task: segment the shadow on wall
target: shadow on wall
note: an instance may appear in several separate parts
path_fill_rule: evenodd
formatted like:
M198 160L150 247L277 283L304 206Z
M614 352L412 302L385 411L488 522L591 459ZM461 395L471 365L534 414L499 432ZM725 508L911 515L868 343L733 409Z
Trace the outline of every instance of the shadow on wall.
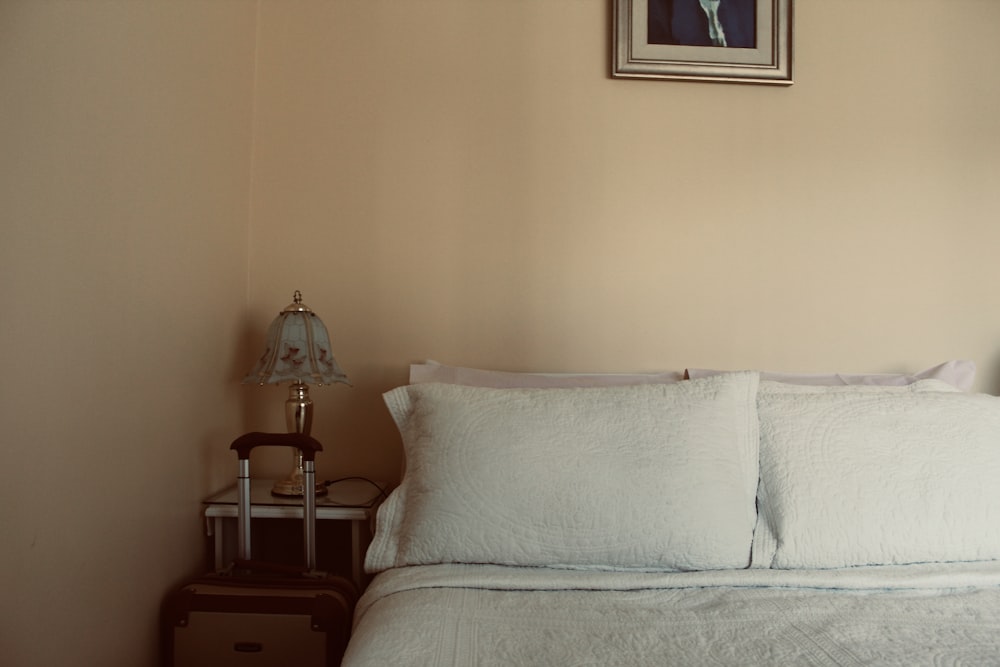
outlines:
M996 396L1000 396L1000 353L997 353L987 366L993 370L991 376L996 379L988 386L982 388L983 392Z

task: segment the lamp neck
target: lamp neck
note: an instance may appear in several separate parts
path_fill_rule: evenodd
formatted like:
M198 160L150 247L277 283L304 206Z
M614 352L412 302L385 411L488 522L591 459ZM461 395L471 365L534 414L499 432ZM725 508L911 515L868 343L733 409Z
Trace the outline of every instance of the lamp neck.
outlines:
M312 402L309 396L308 385L301 382L293 382L289 388L289 397L286 401L285 406L286 423L288 431L307 435L311 433L312 415Z

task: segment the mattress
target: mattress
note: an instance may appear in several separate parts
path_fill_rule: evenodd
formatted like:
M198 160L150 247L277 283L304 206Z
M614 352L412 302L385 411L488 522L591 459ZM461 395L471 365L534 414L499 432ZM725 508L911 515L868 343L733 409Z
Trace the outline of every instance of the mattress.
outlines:
M994 561L846 568L830 570L735 570L662 573L447 564L395 568L378 574L358 604L354 633L343 664L350 667L532 665L1000 665L1000 564Z

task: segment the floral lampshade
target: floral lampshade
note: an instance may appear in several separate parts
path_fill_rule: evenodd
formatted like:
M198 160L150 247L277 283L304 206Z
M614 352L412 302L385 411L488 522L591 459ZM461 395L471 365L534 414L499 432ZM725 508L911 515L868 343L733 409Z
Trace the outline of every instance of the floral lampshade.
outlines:
M320 385L338 383L350 384L332 353L329 335L325 326L318 316L302 303L300 291L295 291L294 302L281 311L271 324L268 331L265 351L254 367L243 380L242 384L275 384L286 382Z

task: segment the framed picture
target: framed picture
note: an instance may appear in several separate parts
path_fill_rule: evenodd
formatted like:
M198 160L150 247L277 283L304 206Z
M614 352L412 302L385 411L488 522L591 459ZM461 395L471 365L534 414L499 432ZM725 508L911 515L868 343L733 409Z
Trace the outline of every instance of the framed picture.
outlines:
M792 0L614 0L613 76L620 78L670 79L791 85Z

